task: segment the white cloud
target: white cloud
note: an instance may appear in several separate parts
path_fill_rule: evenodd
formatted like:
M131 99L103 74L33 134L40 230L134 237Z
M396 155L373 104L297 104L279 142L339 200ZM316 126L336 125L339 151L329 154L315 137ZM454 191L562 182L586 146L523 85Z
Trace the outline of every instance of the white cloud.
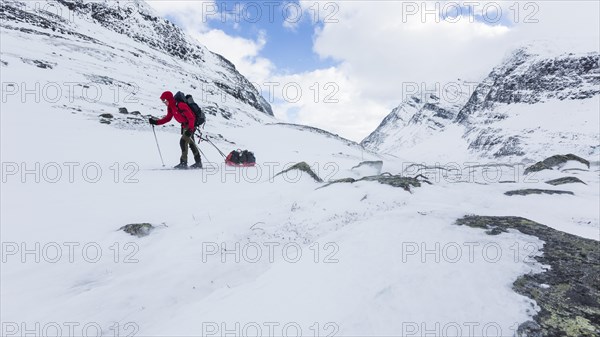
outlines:
M229 60L234 63L239 72L246 76L250 81L261 83L268 80L271 74L274 69L274 65L267 59L259 56L259 52L267 42L266 32L262 31L258 33L256 40L252 40L231 36L220 30L215 29L202 33L192 33L193 36L210 50L222 55Z
M487 55L480 53L467 54L471 43L489 44L509 33L509 28L501 26L492 27L481 23L470 24L466 19L457 23L421 23L420 16L403 23L398 12L402 5L396 2L339 2L327 12L321 11L323 22L325 17L334 22L325 22L322 29L316 31L314 49L321 57L329 57L339 61L341 65L324 71L316 71L279 78L282 83L299 82L305 95L299 103L274 104L274 109L284 119L287 111L293 111L296 122L309 124L332 131L348 138L359 141L375 129L385 115L401 101L403 84L408 82L427 83L450 80L465 75L465 68L472 68L475 63L480 67L470 72L479 73L485 72L503 56L492 57L494 50L486 47ZM331 93L333 87L325 88L327 82L334 84L339 90L334 97L339 101L335 103L324 103L324 94ZM314 102L314 82L320 83L321 100ZM314 5L309 1L306 6Z
M350 1L336 1L335 8L328 10L329 19L337 19L337 23L325 21L322 28L315 31L314 51L323 57L339 60L340 64L321 81L333 80L340 84L340 94L347 95L348 99L327 107L306 103L300 106L291 105L299 121L332 130L355 140L360 140L373 130L364 126L376 126L389 111L401 101L403 85L415 82L430 89L435 82L444 84L458 79L480 80L514 48L529 40L536 39L552 39L557 36L569 38L585 36L596 36L590 41L598 41L599 10L597 2L534 2L526 3L482 1L475 5L476 20L465 10L462 16L447 21L437 20L435 15L422 16L424 3L429 10L434 8L433 3L400 1L384 2ZM313 5L314 1L302 1L305 9ZM590 50L597 49L597 42L584 47ZM417 13L410 15L411 4L417 6ZM481 22L481 14L486 14L487 19L495 22ZM309 78L315 77L314 72L300 75Z
M305 16L321 23L315 30L313 50L321 57L337 60L339 65L332 68L282 76L269 60L259 55L268 40L265 32L252 40L230 36L219 30L209 29L207 20L222 19L212 14L214 1L167 1L159 11L177 17L195 37L209 48L231 60L250 80L260 83L271 81L280 83L273 106L276 115L285 120L313 125L358 141L369 134L403 97L402 88L407 83L417 83L428 88L437 82L446 83L457 79L480 80L512 49L529 40L580 37L596 42L584 46L589 50L598 49L599 15L599 2L586 1L556 2L547 1L531 2L510 2L479 1L474 7L477 20L464 10L459 18L451 15L457 11L449 7L452 2L440 2L439 8L453 17L439 21L434 13L423 16L423 3L429 9L435 8L432 2L416 1L336 1L318 2L308 0L300 2ZM288 93L293 94L295 86L291 83L298 83L303 93L297 102L281 102L283 85L288 84ZM325 83L332 83L340 89L333 98L338 99L337 103L324 103L325 95L332 93L333 86L325 87ZM189 16L200 18L201 26L190 22ZM284 23L283 29L296 29L296 24ZM493 22L481 22L482 14L489 20L499 18ZM321 95L316 102L314 96L317 91Z
M351 139L360 139L363 134L368 134L379 124L381 111L387 111L387 106L365 96L364 90L359 81L354 80L341 70L335 67L297 74L272 77L273 92L271 94L266 86L262 88L266 98L272 102L276 117L289 122L315 126Z

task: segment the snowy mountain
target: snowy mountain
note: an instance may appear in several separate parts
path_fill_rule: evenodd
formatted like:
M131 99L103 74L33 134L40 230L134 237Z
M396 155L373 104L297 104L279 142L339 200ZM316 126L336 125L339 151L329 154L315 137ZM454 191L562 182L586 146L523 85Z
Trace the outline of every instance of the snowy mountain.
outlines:
M577 153L581 155L594 155L600 152L598 129L600 102L600 80L599 53L595 51L582 51L573 44L566 45L539 41L522 47L514 51L477 86L465 103L449 107L444 124L430 118L423 121L421 109L414 109L414 102L408 100L392 111L375 131L361 143L366 147L384 152L402 152L410 149L416 144L434 136L438 142L450 142L466 146L470 154L480 157L493 158L509 157L534 159L558 153ZM443 135L439 131L451 124L454 131ZM415 132L416 129L432 130ZM401 111L404 116L396 118Z
M472 164L454 169L410 163L425 157L459 160L458 153L469 149L463 133L476 117L456 121L471 94L418 96L399 106L381 127L408 142L413 139L393 129L394 122L403 125L417 139L411 152L399 151L393 156L380 155L325 130L276 121L267 104L230 63L185 36L179 29L153 13L144 2L98 2L66 1L32 2L3 1L0 14L2 95L0 119L1 188L0 193L0 336L312 336L597 336L600 332L599 316L598 215L600 176L598 163L572 156L540 157L524 176L522 165ZM163 115L165 109L158 98L164 89L189 91L210 115L204 133L213 142L200 141L204 170L174 170L161 166L160 152L169 166L179 163L179 124L152 129L146 117ZM226 166L220 153L240 148L253 150L258 164L247 168ZM371 145L393 150L396 145L392 139L373 137Z
M454 122L460 109L468 99L470 93L467 86L454 86L441 93L425 92L412 96L397 107L383 120L376 130L361 142L364 147L386 153L393 153L398 149L398 144L402 144L402 150L412 149L445 129Z
M163 109L158 97L164 90L181 91L194 95L196 102L207 110L210 123L226 123L238 125L272 120L273 113L271 107L249 81L237 71L233 64L221 56L211 52L188 36L179 28L159 15L143 1L114 1L88 2L81 0L65 0L33 3L10 0L3 1L0 13L2 33L2 52L0 56L3 78L8 82L20 84L22 74L35 73L34 77L23 83L30 87L11 86L9 98L19 98L24 91L41 84L38 95L45 100L49 98L44 89L51 86L60 93L54 95L68 98L69 107L79 112L84 102L91 101L97 104L96 109L81 111L88 115L97 116L103 113L116 113L120 107L143 114ZM127 125L137 121L129 116L116 116L110 122ZM8 46L19 45L18 51ZM44 71L34 72L35 67Z

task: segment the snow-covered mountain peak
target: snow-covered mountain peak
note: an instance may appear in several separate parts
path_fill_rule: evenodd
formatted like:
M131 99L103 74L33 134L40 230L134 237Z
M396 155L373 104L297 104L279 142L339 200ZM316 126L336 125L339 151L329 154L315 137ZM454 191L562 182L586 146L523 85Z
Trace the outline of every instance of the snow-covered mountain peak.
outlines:
M435 136L437 143L455 143L459 147L466 145L468 156L493 158L506 157L524 157L537 158L562 153L575 153L585 156L597 153L600 149L598 145L598 111L600 107L600 80L599 53L587 44L576 41L559 41L536 41L521 46L513 51L478 84L468 98L451 105L445 104L444 100L433 100L425 104L416 100L406 100L389 114L375 131L362 142L365 147L382 152L405 152L420 143ZM455 125L453 132L442 135L449 124ZM456 138L459 127L462 135Z
M472 86L465 82L459 80L451 85L439 86L430 91L423 91L408 97L387 116L381 123L377 129L360 143L370 149L385 152L393 152L399 143L406 147L412 147L433 134L442 130L456 118L457 114L469 97Z
M565 46L545 42L538 44L529 44L517 49L489 74L477 88L467 103L461 110L457 118L458 122L464 123L472 116L481 117L486 115L484 111L493 111L497 104L507 104L522 103L531 104L548 101L554 99L562 100L569 99L587 99L599 94L600 74L598 63L599 56L598 52L593 51L573 53L565 51ZM492 119L506 119L506 115L493 114Z
M37 81L54 81L64 78L78 82L84 87L91 81L102 86L101 91L105 93L111 90L110 86L115 85L124 88L134 87L135 103L108 101L109 95L100 96L97 103L114 108L121 106L140 111L153 109L161 92L165 90L180 90L194 95L197 101L209 114L218 117L209 120L238 125L259 122L272 122L273 111L270 105L247 79L237 71L233 64L220 55L213 53L189 36L180 28L160 16L143 1L113 1L89 2L78 0L41 1L33 3L10 0L3 3L0 13L3 50L1 57L6 80L18 78L22 63L30 65L43 64L47 72L37 74ZM7 46L22 44L23 39L30 41L16 52ZM99 107L94 113L108 112Z
M565 39L567 38L555 38L557 39L548 40L538 39L523 43L515 47L515 49L509 54L526 54L533 57L542 58L554 58L563 55L578 55L591 54L600 52L598 42L592 43L589 39L577 38Z

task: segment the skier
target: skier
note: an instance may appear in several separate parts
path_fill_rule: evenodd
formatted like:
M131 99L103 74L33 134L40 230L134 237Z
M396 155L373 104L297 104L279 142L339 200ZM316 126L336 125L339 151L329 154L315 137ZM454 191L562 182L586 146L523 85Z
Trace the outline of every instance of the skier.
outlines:
M188 145L194 155L195 163L189 168L201 169L202 165L199 150L194 141L195 121L195 117L188 105L182 102L176 103L174 96L171 91L166 91L159 97L167 107L167 115L164 117L158 120L152 117L149 120L150 124L155 125L162 125L169 122L174 117L177 122L181 123L181 132L182 136L180 140L181 155L179 164L174 167L176 169L187 169Z

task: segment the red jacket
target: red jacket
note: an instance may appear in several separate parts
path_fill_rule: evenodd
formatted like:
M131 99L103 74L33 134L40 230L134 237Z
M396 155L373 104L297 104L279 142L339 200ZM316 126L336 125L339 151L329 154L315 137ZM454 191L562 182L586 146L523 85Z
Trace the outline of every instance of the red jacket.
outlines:
M173 94L169 91L165 91L160 98L162 100L167 100L168 104L167 111L167 115L161 119L156 122L157 125L162 125L168 122L174 117L177 122L181 123L185 129L187 123L187 129L193 132L195 129L195 115L186 103L180 102L177 106Z

